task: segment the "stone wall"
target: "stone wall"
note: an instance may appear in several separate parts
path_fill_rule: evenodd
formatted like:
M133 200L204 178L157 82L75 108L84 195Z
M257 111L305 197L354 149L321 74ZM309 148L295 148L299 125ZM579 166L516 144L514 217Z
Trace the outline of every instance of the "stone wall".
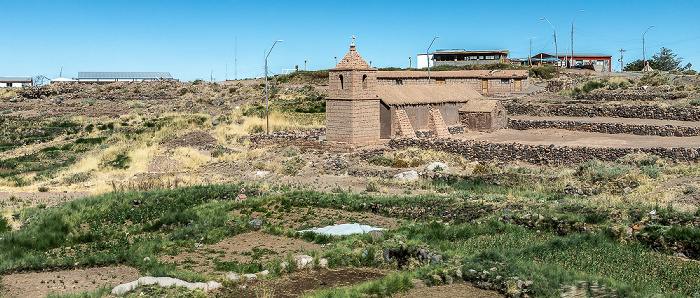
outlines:
M659 87L649 87L647 88L639 87L624 89L609 90L605 89L598 89L587 93L583 92L577 95L577 99L595 101L643 101L666 100L672 100L689 97L689 92L685 91L675 91L674 87L666 86L661 86Z
M600 105L573 105L563 104L537 105L525 103L503 102L504 107L508 110L509 115L555 116L584 117L601 117L632 118L689 121L700 121L700 109L689 107L679 107L675 106L661 107L650 105L624 105L620 104Z
M458 154L470 160L524 161L532 164L545 165L578 164L593 159L598 159L604 161L614 161L628 154L641 152L680 162L699 162L700 152L697 148L603 148L581 147L564 147L527 145L515 143L506 144L459 139L391 139L387 145L391 149L399 150L413 147L443 151Z
M700 127L687 127L664 125L666 126L646 125L619 123L610 123L556 120L558 121L546 120L525 120L509 119L508 128L516 130L543 129L562 129L575 131L592 132L611 134L653 135L667 137L683 137L700 136Z

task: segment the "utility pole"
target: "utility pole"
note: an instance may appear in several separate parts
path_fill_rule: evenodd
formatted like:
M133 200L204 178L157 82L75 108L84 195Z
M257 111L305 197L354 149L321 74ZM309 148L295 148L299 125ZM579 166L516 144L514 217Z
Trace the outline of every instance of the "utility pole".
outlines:
M412 64L411 61L412 57L408 57L409 59L409 69L412 68Z
M268 58L272 50L276 44L277 42L281 42L284 40L276 40L273 44L271 48L265 57L265 87L266 109L266 129L268 135L269 133L269 107L268 86Z
M334 57L335 61L335 62L336 67L338 63L337 62L337 56Z
M574 21L578 16L580 13L586 11L584 10L580 10L572 21L571 32L571 60L570 67L573 67L574 59L574 50L573 46L574 42L573 43L574 31Z
M559 66L558 47L557 42L556 29L547 18L541 18L541 20L546 20L550 25L553 29L554 33L555 53L556 64L557 70L557 74L559 71Z
M304 71L308 70L307 69L307 60L305 60L304 63Z
M642 71L645 71L647 65L645 55L645 34L655 25L653 25L649 27L648 28L643 35L643 67Z
M212 68L210 75L210 82L213 82L213 70Z
M532 55L532 39L537 38L535 37L529 37L530 50L528 58L528 63L531 68L532 66L532 59L531 61Z
M620 67L620 72L623 72L624 65L623 58L623 53L627 50L622 49L618 50L620 51L620 60L619 58L620 65L621 69Z
M432 83L431 82L430 73L430 59L431 61L429 54L429 50L433 43L434 43L435 39L439 38L441 37L438 36L434 37L426 51L426 57L428 64L428 84Z

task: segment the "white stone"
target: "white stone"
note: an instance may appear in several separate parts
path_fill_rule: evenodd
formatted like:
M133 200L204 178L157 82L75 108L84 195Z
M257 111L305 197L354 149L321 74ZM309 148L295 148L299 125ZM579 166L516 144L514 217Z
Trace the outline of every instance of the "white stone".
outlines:
M244 274L243 276L247 278L248 279L257 279L257 275L255 274Z
M162 287L181 286L187 287L189 290L200 289L207 291L215 289L221 286L221 284L217 282L213 281L206 283L190 283L182 280L169 277L146 277L142 277L135 281L119 285L110 292L115 295L123 295L133 290L139 286L144 285L157 284Z
M239 274L235 272L230 271L225 274L225 275L227 279L232 280L239 280L241 278L240 274Z
M446 164L439 162L434 162L427 166L426 170L429 171L434 171L436 167L439 167L444 171L448 170L448 166Z
M418 180L419 178L418 172L414 171L416 170L410 170L412 171L403 172L395 175L393 178L398 180L401 181L411 181Z
M294 257L297 263L297 267L298 269L302 269L308 266L311 267L313 264L313 257L306 255L298 255Z
M319 259L319 267L322 268L327 268L328 264L328 259L324 258L320 258L322 259Z
M269 275L270 271L269 273L269 270L266 270L262 271L256 274L258 275L265 276L265 275Z

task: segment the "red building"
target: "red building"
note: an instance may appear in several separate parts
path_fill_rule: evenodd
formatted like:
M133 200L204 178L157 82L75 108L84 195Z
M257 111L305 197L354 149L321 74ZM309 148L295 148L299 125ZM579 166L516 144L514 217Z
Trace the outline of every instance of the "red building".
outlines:
M533 60L551 58L555 57L561 60L560 67L572 67L592 65L595 70L601 72L611 72L612 56L598 53L574 53L573 58L573 64L571 63L572 59L571 53L559 53L558 57L553 53L541 53L530 58Z

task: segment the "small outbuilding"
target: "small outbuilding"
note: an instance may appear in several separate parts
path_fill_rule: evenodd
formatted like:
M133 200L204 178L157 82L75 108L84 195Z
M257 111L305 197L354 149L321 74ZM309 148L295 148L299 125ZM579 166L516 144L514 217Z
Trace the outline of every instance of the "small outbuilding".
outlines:
M5 87L9 88L10 87L16 87L33 86L33 81L32 77L0 77L0 88Z
M468 130L475 131L486 131L488 132L506 128L508 123L507 111L498 100L484 100L471 100L464 104L459 110L459 117L460 121Z

